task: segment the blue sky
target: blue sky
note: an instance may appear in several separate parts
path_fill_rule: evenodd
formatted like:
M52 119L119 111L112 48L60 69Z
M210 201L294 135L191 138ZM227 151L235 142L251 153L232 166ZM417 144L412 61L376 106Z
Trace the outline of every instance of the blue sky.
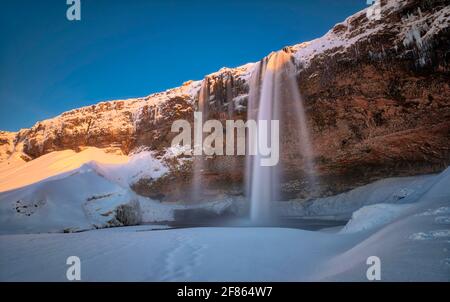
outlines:
M0 129L13 131L31 126L37 121L57 115L64 111L105 100L143 96L177 86L190 79L198 79L225 66L232 67L259 60L272 51L321 36L335 24L350 15L366 7L366 0L269 0L186 1L165 0L81 0L81 21L69 22L66 18L67 0L5 0L0 4Z

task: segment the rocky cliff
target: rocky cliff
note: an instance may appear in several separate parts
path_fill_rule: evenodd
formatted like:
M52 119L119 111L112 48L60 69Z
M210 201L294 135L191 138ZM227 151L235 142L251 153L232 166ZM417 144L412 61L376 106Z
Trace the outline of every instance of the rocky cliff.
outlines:
M359 12L337 25L321 38L285 48L293 54L298 73L297 82L304 99L320 184L319 189L313 192L305 189L301 175L302 167L289 150L280 150L285 157L286 175L283 186L285 199L330 195L385 177L437 172L450 165L450 1L446 0L381 1L381 17L378 21L367 18L366 11ZM143 98L106 102L70 111L15 133L0 133L0 162L15 153L26 159L33 159L53 151L68 149L78 150L86 146L95 146L109 151L127 154L145 147L154 150L161 151L168 147L175 134L170 132L172 122L180 118L192 120L192 112L198 108L199 91L202 85L207 91L208 98L206 104L210 119L245 119L247 115L249 80L255 64L248 64L237 68L226 68L205 77L204 81L190 81L177 88ZM243 194L244 157L209 158L203 172L210 196L225 194ZM173 172L154 183L148 179L139 180L133 187L139 194L171 200L182 198L189 183L189 165L184 169L174 168Z

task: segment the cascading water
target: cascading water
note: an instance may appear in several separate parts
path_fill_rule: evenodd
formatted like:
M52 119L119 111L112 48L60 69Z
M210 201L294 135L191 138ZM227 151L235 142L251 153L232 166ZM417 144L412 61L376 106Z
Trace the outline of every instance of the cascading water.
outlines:
M203 195L203 183L202 174L205 167L205 162L203 156L203 147L202 143L197 144L194 140L193 170L192 188L191 195L191 199L194 201L198 201L202 199ZM203 138L203 125L205 121L208 117L209 87L208 79L206 77L203 81L199 92L198 105L197 111L202 112L202 119L195 122L197 126L194 130L194 137L199 137ZM194 155L199 154L201 155Z
M271 54L256 65L250 80L250 86L247 118L259 121L279 120L280 130L280 153L285 157L294 157L299 158L307 179L308 185L312 186L316 183L313 159L313 153L307 125L303 102L296 79L295 66L292 61L292 56L288 48ZM276 166L262 166L260 151L254 156L247 156L246 171L246 191L251 203L251 220L257 223L264 223L270 221L273 217L273 202L280 199L280 181L282 172L283 160ZM267 140L270 141L270 125Z

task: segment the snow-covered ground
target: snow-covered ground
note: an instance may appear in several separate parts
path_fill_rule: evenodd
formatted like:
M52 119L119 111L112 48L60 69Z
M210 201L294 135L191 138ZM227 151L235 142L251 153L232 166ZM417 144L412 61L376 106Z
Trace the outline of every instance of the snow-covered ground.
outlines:
M96 230L78 233L62 234L0 234L0 281L44 280L55 281L66 281L66 259L70 256L78 256L81 260L81 278L85 281L290 281L341 281L345 280L366 281L367 259L371 255L381 259L381 281L428 281L433 280L450 281L450 168L442 173L431 178L432 182L415 195L417 199L406 204L372 205L356 211L347 226L339 232L314 232L295 229L279 228L199 228L154 230L154 226L143 226Z
M175 210L191 209L200 207L219 214L228 209L233 204L229 198L196 205L186 205L181 201L177 203L164 203L137 195L130 189L130 185L138 179L145 177L156 179L167 173L168 169L163 160L154 157L152 152L144 151L128 156L109 154L100 149L90 147L78 153L70 150L53 152L26 163L12 166L0 166L0 234L28 233L72 232L122 225L130 222L117 220L117 209L126 206L133 216L131 222L137 223L173 221ZM169 149L163 157L176 157L176 150Z

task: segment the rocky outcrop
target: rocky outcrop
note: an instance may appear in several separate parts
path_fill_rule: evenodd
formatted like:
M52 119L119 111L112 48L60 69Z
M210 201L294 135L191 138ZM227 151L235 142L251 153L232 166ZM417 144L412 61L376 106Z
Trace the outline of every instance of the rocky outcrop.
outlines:
M304 99L313 145L320 189L308 192L302 175L303 167L295 156L294 150L283 150L285 173L283 187L284 199L332 195L384 177L439 172L450 164L450 34L449 30L450 8L448 0L409 0L395 1L381 1L381 20L369 20L364 10L332 28L324 37L287 48L291 52L298 70L298 84ZM188 82L177 88L143 98L103 103L66 112L56 118L40 122L30 129L23 130L12 139L9 133L0 143L3 147L0 161L13 151L12 146L21 146L25 155L35 158L52 151L92 146L126 154L143 147L159 151L168 147L174 134L169 131L173 121L180 118L192 121L192 112L198 108L199 91L202 84L207 92L206 108L210 119L245 119L248 99L249 80L254 64L248 64L237 68L226 68L205 77L204 81ZM209 195L242 194L245 159L241 157L208 158L203 172ZM188 166L162 178L155 184L142 179L134 188L139 194L173 200L183 199L190 179Z
M12 132L0 131L0 162L4 161L11 156L14 150L14 141L16 134L17 133Z

